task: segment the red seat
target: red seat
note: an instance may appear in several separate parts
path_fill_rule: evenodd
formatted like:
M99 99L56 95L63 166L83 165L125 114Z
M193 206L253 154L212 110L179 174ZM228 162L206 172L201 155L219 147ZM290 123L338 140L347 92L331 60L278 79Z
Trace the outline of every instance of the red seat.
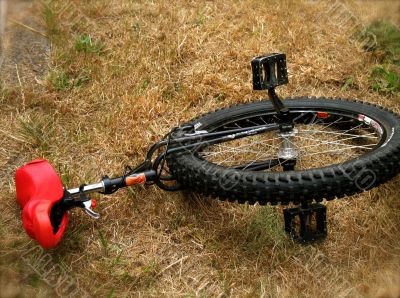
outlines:
M15 176L16 186L16 193L18 201L23 209L22 215L23 225L28 235L32 238L38 241L41 246L47 249L55 247L60 241L65 231L68 220L68 215L65 211L60 226L54 231L50 218L50 213L53 205L63 197L64 189L61 181L54 169L47 160L35 160L18 169Z

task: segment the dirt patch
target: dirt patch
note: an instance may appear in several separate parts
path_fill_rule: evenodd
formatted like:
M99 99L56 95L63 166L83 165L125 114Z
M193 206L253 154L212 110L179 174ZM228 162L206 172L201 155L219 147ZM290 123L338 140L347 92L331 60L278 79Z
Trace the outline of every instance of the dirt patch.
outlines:
M40 19L40 13L36 1L28 0L20 0L6 1L2 0L0 6L0 15L1 19L0 24L0 79L3 84L8 85L26 84L34 82L42 77L46 74L48 67L48 59L50 51L50 45L43 32L43 28Z

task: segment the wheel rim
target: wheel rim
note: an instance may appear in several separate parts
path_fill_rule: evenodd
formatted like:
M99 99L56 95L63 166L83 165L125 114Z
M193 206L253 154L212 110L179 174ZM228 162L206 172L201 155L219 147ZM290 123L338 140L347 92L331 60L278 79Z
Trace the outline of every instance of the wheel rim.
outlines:
M387 134L383 125L376 120L364 115L353 112L328 109L319 109L291 108L290 115L295 125L293 131L285 134L277 130L227 142L201 147L195 153L196 157L206 161L223 167L251 171L307 170L340 164L358 158L375 150L384 144ZM209 131L221 131L234 128L250 127L272 123L276 123L277 119L275 112L272 111L239 117L214 126ZM294 162L294 167L287 167Z

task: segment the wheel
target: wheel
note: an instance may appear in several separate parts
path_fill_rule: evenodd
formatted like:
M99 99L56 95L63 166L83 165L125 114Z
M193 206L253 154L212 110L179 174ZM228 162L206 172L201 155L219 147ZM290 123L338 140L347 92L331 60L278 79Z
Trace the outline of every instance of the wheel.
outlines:
M224 200L264 204L282 204L329 200L368 190L390 179L400 171L400 119L394 114L385 109L370 104L340 99L316 98L289 98L283 101L290 111L290 118L295 127L290 131L274 130L216 144L199 146L194 149L168 155L167 159L169 170L184 187ZM217 132L236 128L253 127L277 122L276 113L270 101L261 101L227 108L204 115L191 121L197 131Z

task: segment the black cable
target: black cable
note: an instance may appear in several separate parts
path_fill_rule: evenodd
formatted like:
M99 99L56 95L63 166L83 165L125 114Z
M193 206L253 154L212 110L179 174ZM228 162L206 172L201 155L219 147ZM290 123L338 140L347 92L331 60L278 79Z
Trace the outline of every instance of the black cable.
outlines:
M162 189L168 191L176 191L181 189L181 186L179 184L170 186L160 181L176 181L176 180L172 175L166 176L162 176L162 172L164 171L166 158L169 150L170 149L172 134L176 131L182 127L175 127L163 138L167 138L167 142L165 145L165 151L158 155L158 156L155 160L153 165L153 169L155 169L157 175L155 181L156 185Z
M165 162L167 154L170 144L171 137L172 133L176 131L177 127L174 127L167 135L167 142L165 150L163 156L162 160L160 161L160 165L161 167L159 172L157 172L157 176L156 179L159 180L160 180L162 173L162 172L164 169ZM156 171L158 170L157 168Z
M150 150L151 154L148 153L145 161L133 170L130 166L125 166L125 174L122 176L121 185L129 175L151 169L155 169L156 175L154 181L146 182L147 185L155 184L161 188L165 190L172 191L180 189L180 186L170 186L163 183L160 181L177 181L172 175L167 176L163 176L162 173L165 169L165 164L167 155L171 144L172 134L182 127L174 127L164 136L160 142L152 146ZM151 160L155 150L159 150L161 146L165 146L165 150L161 153L158 154L157 159L156 157L153 163ZM193 128L191 126L187 128ZM183 127L185 129L187 127Z

